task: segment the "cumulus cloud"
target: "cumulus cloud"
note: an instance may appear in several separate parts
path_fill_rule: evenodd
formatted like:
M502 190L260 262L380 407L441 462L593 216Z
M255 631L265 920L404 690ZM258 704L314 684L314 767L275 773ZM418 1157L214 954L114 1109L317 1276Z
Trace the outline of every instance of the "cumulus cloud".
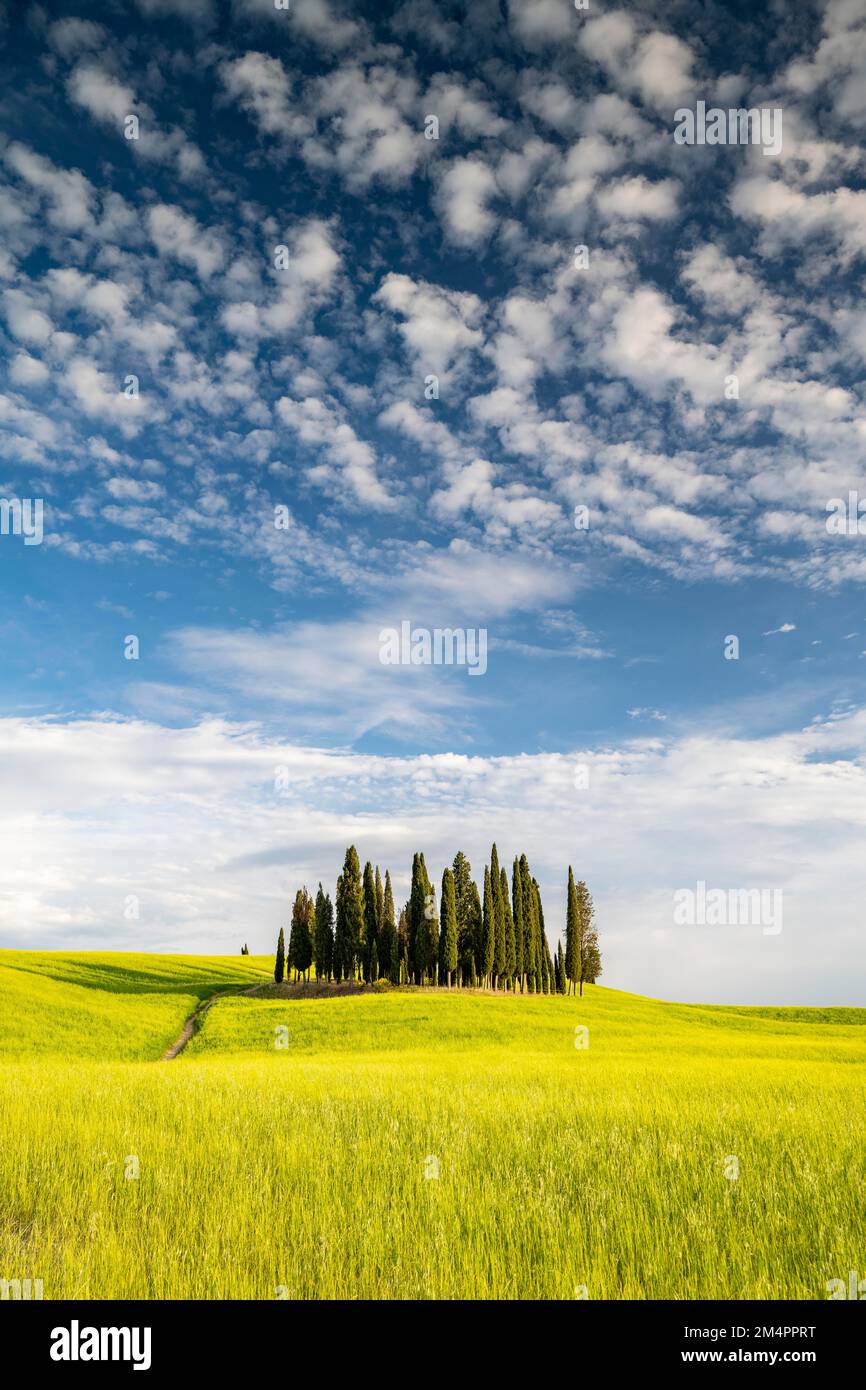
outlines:
M173 729L142 720L99 719L68 722L14 718L0 721L4 845L8 848L0 908L4 938L15 945L232 951L246 938L254 950L269 951L285 907L286 883L333 884L346 844L355 842L362 856L391 868L398 898L407 893L411 855L420 846L437 873L463 847L477 871L489 851L489 806L498 807L497 842L527 852L544 896L547 929L554 941L564 926L564 865L578 863L593 885L608 984L673 998L787 1003L793 998L825 1003L855 1003L866 981L852 946L859 928L858 850L866 825L863 748L866 715L859 711L777 735L749 739L697 733L627 740L619 745L531 755L483 757L450 753L387 757L292 744L258 727L215 720ZM779 888L783 895L783 931L772 938L757 928L674 927L672 894L699 881L724 889ZM242 653L260 679L272 680L286 655L253 639ZM219 635L189 636L189 653L219 660ZM134 943L122 909L129 893L140 897ZM815 916L824 920L820 963L811 946ZM588 769L588 787L575 791L576 763ZM826 916L827 882L833 883L833 914Z

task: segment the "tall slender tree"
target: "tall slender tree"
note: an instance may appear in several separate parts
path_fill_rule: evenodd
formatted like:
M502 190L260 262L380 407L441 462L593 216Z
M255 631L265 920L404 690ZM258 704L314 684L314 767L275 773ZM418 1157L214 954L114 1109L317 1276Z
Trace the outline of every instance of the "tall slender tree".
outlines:
M495 911L491 883L490 868L485 864L484 877L483 920L483 944L482 967L481 973L485 988L489 987L494 962L495 940Z
M580 971L580 926L578 898L572 868L569 864L568 872L566 918L565 970L568 985L568 993L571 994L579 979Z
M456 971L458 939L456 907L455 882L452 870L446 867L443 874L440 913L439 962L440 975L444 977L447 988L451 989L452 973Z
M540 936L536 897L533 887L533 883L526 855L520 856L519 867L524 925L524 964L529 992L534 993L538 989L540 978Z
M520 980L520 987L521 993L525 993L526 983L526 935L521 872L518 857L515 856L513 863L512 880L512 904L515 927L515 978Z
M490 872L494 914L494 957L492 970L493 976L493 989L498 988L505 971L506 951L504 906L501 895L501 881L497 847L494 841L492 846Z
M377 919L378 913L376 888L372 864L368 860L364 866L363 879L364 918L363 937L363 971L365 982L371 982L372 950L377 938Z
M293 907L290 936L287 960L289 967L295 971L297 977L307 974L313 959L314 905L305 887L297 891Z
M278 984L282 982L284 978L285 952L284 931L281 926L279 933L276 953L274 975L275 982Z
M381 941L379 956L380 974L390 979L391 983L399 983L399 962L397 932L393 894L390 872L386 870L382 908ZM396 969L398 979L394 978Z
M315 909L314 940L313 944L314 954L314 964L316 980L330 979L333 961L333 910L330 899L324 892L320 881L316 898Z
M473 949L470 921L471 915L471 866L465 855L460 850L455 856L452 869L455 887L455 908L457 921L458 949L457 983L459 987L470 978Z
M354 978L360 954L363 929L364 903L358 854L353 845L346 850L343 871L338 880L336 903L336 937L339 944L339 955L342 977Z
M567 983L565 967L565 962L561 938L557 945L556 963L557 969L557 990L559 994L565 995L567 991Z
M505 932L505 964L503 973L507 983L513 988L516 978L516 953L515 926L511 906L507 871L503 865L500 871L500 896L504 918Z
M398 972L399 978L398 982L406 984L411 982L409 947L409 930L408 926L409 910L409 902L401 910L398 925Z
M468 933L471 950L469 960L469 982L471 988L476 988L481 979L483 982L482 966L484 950L483 908L477 883L473 880L470 884L469 896Z

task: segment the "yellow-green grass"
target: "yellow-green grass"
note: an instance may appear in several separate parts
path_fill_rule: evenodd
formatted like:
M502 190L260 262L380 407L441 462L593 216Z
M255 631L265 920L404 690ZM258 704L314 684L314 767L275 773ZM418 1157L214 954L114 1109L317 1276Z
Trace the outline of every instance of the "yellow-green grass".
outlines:
M666 1004L598 987L581 999L396 992L317 1000L220 998L183 1055L161 1064L162 1034L146 1060L122 1061L119 1040L106 1042L105 1060L20 1056L0 1063L0 1278L42 1278L46 1297L205 1298L455 1297L622 1298L826 1298L828 1280L866 1267L866 1227L863 1220L866 1010L737 1010ZM98 958L146 984L130 992L148 1009L159 994L174 996L181 1025L191 999L265 975L270 960L119 956ZM67 988L73 958L56 956L56 981ZM51 957L45 956L31 981L49 982Z
M272 960L265 957L214 957L82 952L60 955L48 952L0 950L0 1057L90 1057L102 1059L145 1060L159 1056L176 1037L199 1002L221 989L244 988L272 977Z

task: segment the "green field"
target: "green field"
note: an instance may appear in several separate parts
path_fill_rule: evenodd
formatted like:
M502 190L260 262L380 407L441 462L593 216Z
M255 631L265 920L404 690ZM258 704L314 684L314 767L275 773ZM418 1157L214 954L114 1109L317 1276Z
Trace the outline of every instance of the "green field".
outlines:
M186 1050L172 1063L158 1060L199 1004L217 991L238 991L271 978L271 958L3 952L0 962L0 1279L42 1279L45 1298L576 1298L827 1298L827 1281L866 1267L863 1214L866 1009L754 1009L672 1005L593 986L582 999L397 990L318 1000L262 999L227 993L213 1004Z

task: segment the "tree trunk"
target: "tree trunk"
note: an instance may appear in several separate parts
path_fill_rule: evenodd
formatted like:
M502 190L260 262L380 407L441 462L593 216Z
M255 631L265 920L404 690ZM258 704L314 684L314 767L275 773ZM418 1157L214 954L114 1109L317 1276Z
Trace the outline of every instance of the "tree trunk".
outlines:
M580 985L580 997L583 997L583 986L584 982L582 977L581 976Z

